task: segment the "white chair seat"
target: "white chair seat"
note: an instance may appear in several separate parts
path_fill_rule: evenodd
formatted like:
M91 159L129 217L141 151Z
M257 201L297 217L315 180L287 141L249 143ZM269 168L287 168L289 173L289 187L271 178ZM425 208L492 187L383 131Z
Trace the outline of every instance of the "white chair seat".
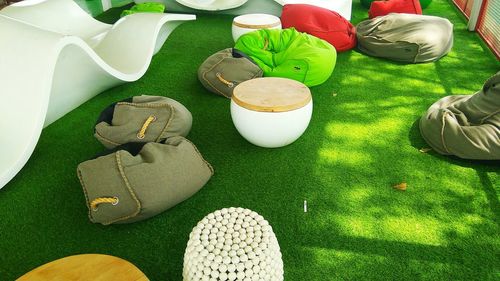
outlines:
M236 8L246 3L249 0L175 0L179 3L183 5L194 9L212 11L225 10L229 9Z
M135 81L144 75L154 54L159 50L171 32L184 21L196 19L194 15L160 14L134 14L123 18L113 25L105 24L95 20L71 0L28 0L7 7L0 11L0 74L0 86L4 102L0 103L0 130L7 133L0 140L0 188L9 182L25 164L34 150L42 129L94 96L107 89L125 82Z
M352 5L352 0L274 0L282 5L289 4L307 4L316 6L324 8L338 13L344 17L345 19L349 20L351 19Z

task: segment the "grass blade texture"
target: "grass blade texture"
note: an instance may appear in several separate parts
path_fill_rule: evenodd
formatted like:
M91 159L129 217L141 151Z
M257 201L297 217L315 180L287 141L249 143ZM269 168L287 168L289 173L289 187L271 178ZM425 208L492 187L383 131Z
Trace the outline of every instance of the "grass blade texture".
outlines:
M476 34L466 30L466 21L450 1L435 0L423 13L449 18L454 24L454 47L448 55L434 63L406 65L366 56L355 50L340 53L334 73L325 84L312 88L314 111L310 125L302 137L289 146L277 149L263 149L250 144L241 137L232 124L228 100L206 91L197 80L196 69L210 54L233 45L230 16L200 15L196 21L185 23L175 30L155 57L146 75L137 82L125 84L102 93L43 130L40 140L32 157L20 173L0 191L0 280L12 280L42 264L65 256L83 253L98 253L118 256L134 263L152 280L182 280L183 255L190 231L204 215L224 207L239 206L251 209L263 215L272 225L280 244L285 267L285 281L362 280L500 280L500 246L499 230L500 207L498 196L500 181L498 162L469 161L418 150L427 146L420 135L416 121L433 102L446 95L471 94L480 89L484 81L500 69L500 64ZM184 104L194 115L193 129L188 137L215 168L215 174L206 186L193 197L166 212L146 221L127 225L100 226L89 221L82 191L76 175L76 165L105 149L93 138L93 125L101 110L115 101L141 94L169 96ZM356 24L367 17L367 10L354 0L352 22ZM110 10L99 18L110 22L115 21L119 11ZM391 187L402 182L407 182L406 192ZM308 204L308 213L303 212L304 199Z

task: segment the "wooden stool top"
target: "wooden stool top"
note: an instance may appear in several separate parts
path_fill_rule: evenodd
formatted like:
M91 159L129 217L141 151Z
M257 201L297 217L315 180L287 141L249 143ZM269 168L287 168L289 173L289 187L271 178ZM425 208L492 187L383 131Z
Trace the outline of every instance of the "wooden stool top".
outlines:
M254 29L260 29L271 28L276 27L281 25L280 18L273 15L265 14L246 14L235 17L233 21L233 25L243 28Z
M262 112L283 112L295 110L308 104L312 99L310 89L305 85L297 81L285 78L266 77L248 80L236 86L233 92L232 99L234 102L240 106L250 110Z
M136 267L131 263L122 259L113 256L96 254L85 254L79 255L71 256L56 260L41 266L29 272L17 279L17 281L53 281L57 280L72 281L125 281L149 281L149 279Z

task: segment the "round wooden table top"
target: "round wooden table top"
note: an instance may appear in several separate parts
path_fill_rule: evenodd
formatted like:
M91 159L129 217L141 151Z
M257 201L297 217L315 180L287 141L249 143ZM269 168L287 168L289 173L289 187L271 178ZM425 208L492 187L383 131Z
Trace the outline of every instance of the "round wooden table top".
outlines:
M56 260L43 265L29 272L17 279L17 281L81 281L149 281L145 274L141 272L138 268L131 263L127 261L113 256L97 254L85 254L81 255L71 256Z
M232 99L235 103L242 107L253 111L266 112L284 112L298 109L308 104L312 99L311 93L308 87L302 83L291 79L272 77L265 77L263 78L258 78L245 81L235 87L233 92Z
M247 14L238 16L233 19L233 25L243 28L254 29L258 29L271 28L281 26L281 22L280 18L273 15L265 14Z

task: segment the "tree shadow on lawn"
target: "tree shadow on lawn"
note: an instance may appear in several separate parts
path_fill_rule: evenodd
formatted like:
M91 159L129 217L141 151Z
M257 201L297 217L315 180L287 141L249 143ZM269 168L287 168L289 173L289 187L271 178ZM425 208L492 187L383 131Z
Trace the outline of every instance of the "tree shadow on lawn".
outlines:
M371 65L366 58L360 58L359 54L353 53L340 59L341 63L352 60L357 63L354 71L334 72L334 83L314 89L315 109L313 120L315 126L310 126L307 133L315 138L303 137L317 152L317 160L303 175L309 173L307 187L301 189L303 198L309 202L309 213L299 214L291 208L289 219L295 226L292 233L278 229L289 280L299 280L307 272L308 280L430 280L443 279L466 280L493 280L499 261L496 248L498 227L498 203L493 186L486 173L496 169L490 166L483 173L431 157L418 151L423 146L414 119L421 115L431 102L450 91L451 85L444 85L448 74L431 64L423 67L434 68L430 75L434 89L430 94L426 84L412 89L399 85L406 81L420 83L418 76L409 76L390 65L386 66ZM408 182L408 190L404 192L393 190L390 186L402 181ZM386 84L386 77L399 77L400 81ZM474 89L481 81L467 83L467 88ZM457 70L467 76L468 71L462 67ZM356 89L352 89L353 81L360 83ZM384 92L374 85L384 84ZM413 69L417 66L402 66ZM484 68L482 74L489 75Z
M488 173L498 173L500 165L500 160L473 160L463 159L453 155L442 155L431 149L427 154L433 156L438 160L447 162L452 165L456 165L461 167L468 168L475 170L477 176L480 180L482 188L489 201L489 207L494 215L496 223L500 223L500 204L497 193ZM420 133L419 126L420 117L413 124L409 132L409 138L412 146L417 149L426 148L429 146L422 137Z
M466 188L470 185L476 187L482 183L469 171L465 176L443 163L436 165L435 161L413 149L397 149L388 152L385 145L378 142L379 133L369 134L360 140L353 140L344 130L335 130L335 134L326 134L333 142L323 140L313 174L314 180L304 194L309 203L309 213L295 217L298 230L293 234L280 232L280 239L290 234L296 245L283 249L285 257L296 257L287 263L291 280L296 280L306 271L310 280L350 280L363 279L378 280L426 280L445 279L468 280L488 280L496 269L495 238L498 227L483 208L487 204L476 190ZM389 186L402 178L408 182L409 188L405 193L394 190ZM396 141L407 133L404 127L395 128L391 137ZM349 136L344 140L341 135ZM358 155L369 154L365 157Z
M207 41L204 49L191 47L182 38L182 32L196 32L196 23L185 23L179 27L153 61L146 75L139 81L112 89L96 97L45 129L33 156L18 176L0 192L0 213L7 214L0 221L2 233L0 264L9 268L9 280L45 262L71 254L94 252L115 255L133 262L153 280L181 280L183 255L191 227L208 213L224 207L241 206L255 210L265 217L275 229L283 253L286 280L365 280L428 279L487 280L498 261L495 249L498 226L492 223L487 201L479 191L484 181L469 169L424 155L411 146L408 136L413 121L437 98L447 93L442 83L455 73L437 74L435 65L394 65L353 52L341 53L333 76L323 85L313 88L314 110L311 124L302 137L291 145L278 149L262 149L247 143L237 132L231 122L228 101L207 92L197 83L196 67L211 53L227 47L231 40L229 30L213 29L206 33L217 40ZM192 111L194 122L189 138L215 168L215 174L207 185L193 197L162 214L141 223L105 227L89 223L83 193L74 172L76 165L104 149L92 136L93 124L100 110L112 102L137 94L167 95L183 103ZM452 65L463 78L469 72L459 60L453 60ZM406 192L395 191L390 186L404 180L410 185ZM464 89L476 89L483 79L468 79ZM488 62L478 72L486 76L498 64ZM211 21L230 21L223 18L200 17L201 23L209 26ZM310 208L308 214L302 211L303 200L308 200ZM192 51L185 60L186 51Z

